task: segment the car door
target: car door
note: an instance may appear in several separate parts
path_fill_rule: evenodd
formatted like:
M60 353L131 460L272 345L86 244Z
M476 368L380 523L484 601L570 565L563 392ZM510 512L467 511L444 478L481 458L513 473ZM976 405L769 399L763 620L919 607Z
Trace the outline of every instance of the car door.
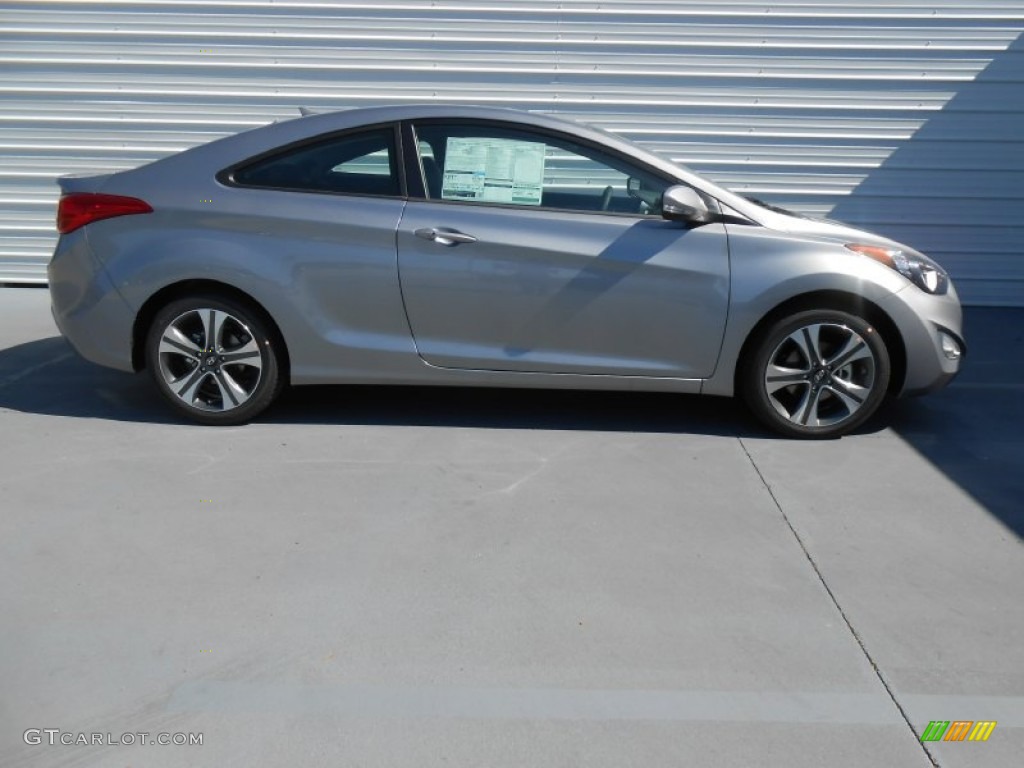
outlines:
M725 325L729 287L728 241L722 223L692 229L660 218L660 193L673 183L630 160L565 136L502 123L418 121L406 135L416 150L425 182L422 197L411 197L403 213L397 239L400 284L409 324L419 355L430 365L456 369L703 378L713 373Z

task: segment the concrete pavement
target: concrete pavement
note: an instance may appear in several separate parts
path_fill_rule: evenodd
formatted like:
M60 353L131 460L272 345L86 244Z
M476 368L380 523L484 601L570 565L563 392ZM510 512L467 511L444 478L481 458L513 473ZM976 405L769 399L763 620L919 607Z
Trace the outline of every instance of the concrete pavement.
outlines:
M730 401L653 395L331 387L294 391L260 423L217 430L177 423L144 378L105 371L78 360L55 335L44 290L0 288L0 505L0 765L251 766L255 765L490 766L1012 766L1024 751L1024 577L1019 510L1024 463L1019 312L977 311L969 370L951 389L931 399L898 403L882 422L836 442L799 443L765 435ZM26 744L22 734L33 727L72 733L203 733L202 746ZM933 720L998 720L988 743L921 744L917 734ZM1015 359L1016 375L989 361Z

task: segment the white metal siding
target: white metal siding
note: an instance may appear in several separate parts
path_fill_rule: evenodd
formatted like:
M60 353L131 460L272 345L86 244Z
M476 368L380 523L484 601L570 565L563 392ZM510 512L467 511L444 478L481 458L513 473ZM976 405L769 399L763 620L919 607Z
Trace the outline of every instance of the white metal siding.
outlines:
M505 105L552 112L607 127L657 149L734 188L811 214L830 215L907 240L947 265L970 303L1024 303L1024 0L785 0L781 2L654 0L581 1L499 0L183 0L31 0L0 3L0 281L42 281L54 237L56 175L127 168L210 139L295 114L298 104L321 109L431 100Z

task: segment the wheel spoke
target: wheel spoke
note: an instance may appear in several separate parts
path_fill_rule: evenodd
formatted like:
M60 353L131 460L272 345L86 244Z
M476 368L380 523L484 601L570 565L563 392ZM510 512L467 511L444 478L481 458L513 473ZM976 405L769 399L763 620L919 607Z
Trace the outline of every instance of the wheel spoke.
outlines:
M204 345L207 350L216 350L222 345L222 335L225 323L231 317L226 313L218 310L210 309L198 311L198 314L202 323L204 334Z
M805 336L804 329L799 329L787 337L786 341L792 342L799 350L808 370L813 369L813 358L808 340L809 337ZM785 341L776 349L776 354L785 347Z
M250 338L249 342L237 349L231 351L220 356L224 365L231 364L238 364L258 368L262 368L262 362L261 355L258 344L255 340Z
M226 409L229 400L233 406L237 406L246 399L248 395L242 387L225 371L221 370L216 373L214 379L220 391L223 404Z
M766 387L768 394L772 394L777 391L796 384L806 383L809 371L779 366L775 364L769 364L765 379Z
M772 406L781 416L790 421L795 421L811 389L811 385L806 380L782 386L778 389L769 392L769 401ZM795 397L793 393L789 392L790 397L781 397L777 394L779 390L794 386L802 388L799 401L795 408L792 407L790 398Z
M796 412L796 418L799 423L805 426L820 426L818 408L822 391L813 387L809 387Z
M211 374L209 371L197 370L171 383L171 386L175 388L176 394L185 402L192 405L196 398L196 393L205 378ZM182 382L184 383L179 387Z
M813 325L802 328L801 331L805 344L805 351L811 366L816 366L821 364L822 358L820 347L820 335L821 325Z
M850 335L842 349L825 363L834 370L854 361L867 358L873 360L873 356L865 341L856 333L850 332Z
M834 378L827 388L846 406L850 414L859 409L870 393L870 389L848 382Z
M214 310L199 310L197 314L202 324L203 330L203 346L204 350L209 350L213 348L212 340L213 338L214 314Z
M171 325L166 331L162 339L158 348L159 353L181 355L191 360L198 360L202 350L190 339L175 326Z

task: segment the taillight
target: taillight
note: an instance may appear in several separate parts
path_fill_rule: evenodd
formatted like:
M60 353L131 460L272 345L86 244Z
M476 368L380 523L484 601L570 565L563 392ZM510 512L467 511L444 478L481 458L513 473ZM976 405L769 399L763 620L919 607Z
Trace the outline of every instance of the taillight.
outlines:
M64 235L94 221L125 215L148 213L154 211L149 204L140 199L124 196L95 193L75 193L60 197L57 214L57 230Z

